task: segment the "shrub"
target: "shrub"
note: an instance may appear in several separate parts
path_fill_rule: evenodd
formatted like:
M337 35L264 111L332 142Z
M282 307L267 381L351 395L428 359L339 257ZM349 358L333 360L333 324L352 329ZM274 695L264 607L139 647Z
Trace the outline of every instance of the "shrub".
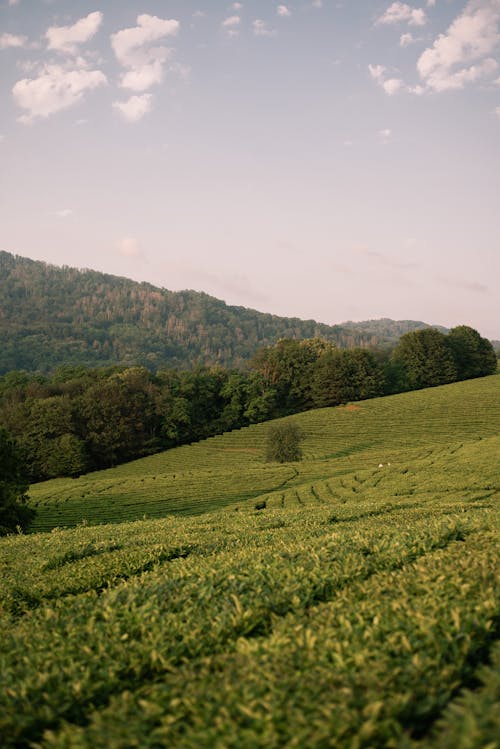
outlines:
M284 463L302 460L302 452L300 444L303 439L303 434L295 423L285 422L269 427L267 435L266 450L266 461Z

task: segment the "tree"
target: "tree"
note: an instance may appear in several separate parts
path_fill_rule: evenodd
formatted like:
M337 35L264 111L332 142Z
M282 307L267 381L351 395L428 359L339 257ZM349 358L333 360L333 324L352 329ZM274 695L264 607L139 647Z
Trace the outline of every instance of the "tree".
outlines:
M269 387L276 392L277 413L285 415L309 408L313 405L311 389L312 375L316 363L327 354L335 350L333 344L318 338L304 340L282 339L276 345L259 350L252 361L251 367L262 375Z
M267 434L266 449L266 460L269 462L277 462L281 463L299 461L302 457L302 452L300 444L303 439L302 433L298 426L291 422L282 422L269 427Z
M334 406L351 401L368 399L382 394L384 387L384 373L371 352L361 349L352 349L348 350L332 349L317 361L313 370L311 387L314 407Z
M497 366L497 361L495 352L492 343L483 337L474 329L468 326L462 325L452 329L446 338L453 357L457 371L457 379L462 380L489 375L495 373Z
M26 493L28 486L24 476L21 456L17 445L4 428L0 426L0 535L5 535L19 527L24 530L33 519L35 511L25 505L27 498Z
M412 390L450 383L457 379L457 372L454 360L447 342L447 338L444 334L433 328L427 328L403 335L393 353L393 360L404 368L404 376L406 384L406 389Z

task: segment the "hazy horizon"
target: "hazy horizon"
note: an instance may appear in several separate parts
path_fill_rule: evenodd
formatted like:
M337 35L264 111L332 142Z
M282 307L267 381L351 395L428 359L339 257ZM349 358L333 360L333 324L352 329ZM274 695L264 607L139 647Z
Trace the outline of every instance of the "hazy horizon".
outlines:
M319 0L223 2L216 0L111 0L107 3L82 0L0 0L0 43L2 115L0 122L0 249L53 264L89 268L174 290L193 288L238 306L330 324L384 318L422 321L442 326L470 325L489 338L499 339L500 219L500 0L422 0L416 3Z

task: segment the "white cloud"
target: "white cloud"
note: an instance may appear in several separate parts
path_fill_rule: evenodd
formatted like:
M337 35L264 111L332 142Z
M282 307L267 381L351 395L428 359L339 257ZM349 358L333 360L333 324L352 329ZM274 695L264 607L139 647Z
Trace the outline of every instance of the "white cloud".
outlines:
M223 20L221 24L223 28L229 28L233 27L238 26L240 25L241 19L238 15L232 15Z
M20 0L8 0L8 3L11 7L16 5L19 4Z
M26 36L21 36L8 33L4 33L0 35L0 49L17 48L25 46L28 40Z
M0 134L0 143L1 143L5 140L5 136L4 134Z
M180 25L177 20L163 19L153 16L142 14L137 17L137 27L123 29L111 35L111 44L117 59L128 71L122 76L120 84L123 88L128 88L135 91L144 91L163 80L165 62L172 56L172 50L163 46L149 46L154 42L169 36L175 36L178 32Z
M413 8L407 4L398 1L392 3L380 17L378 18L377 23L390 25L405 22L410 25L421 26L427 22L427 17L424 9L418 8Z
M373 65L369 64L368 67L371 76L375 81L379 82L383 80L383 76L386 70L385 66L381 65Z
M498 69L498 62L491 56L500 41L500 0L471 0L460 15L452 23L446 32L438 36L433 45L424 51L418 60L417 68L424 85L437 92L463 88L466 84L488 76Z
M496 106L495 113L500 120L500 106L498 106L497 108Z
M141 95L133 95L125 101L117 101L113 102L113 106L127 122L137 122L148 113L152 110L152 94L143 94Z
M277 33L268 26L267 22L261 19L257 19L253 21L252 28L253 26L253 32L255 36L264 37L269 37L273 36Z
M242 9L243 7L243 3L239 2L234 2L231 7L233 8L231 9L238 11Z
M400 36L399 44L401 47L405 47L415 42L415 39L411 33L405 33Z
M45 65L37 78L26 78L17 82L12 89L13 96L17 104L28 112L18 119L26 125L38 118L45 118L57 112L73 106L83 100L85 93L108 83L106 77L100 70L74 69L68 69L60 65Z
M71 26L50 27L46 32L45 36L48 41L48 48L60 52L67 54L76 54L78 51L78 46L87 42L96 34L103 20L103 15L100 11L96 11L81 19Z
M312 7L319 9L321 9L323 6L323 0L312 0L312 4L311 2Z
M73 215L74 211L72 209L66 208L67 209L62 209L55 212L55 216L59 217L60 218L66 218L72 215Z
M373 65L369 64L368 66L369 72L373 80L375 80L378 85L382 87L387 95L391 96L406 87L404 83L401 79L393 77L386 78L387 69L382 65Z
M121 255L128 258L139 257L143 254L139 243L137 239L132 237L122 237L116 244L116 248Z
M221 24L221 28L225 35L229 38L237 38L239 35L239 29L241 18L237 15L231 15L223 20Z
M383 129L379 130L378 135L383 144L387 144L392 136L392 130L388 128Z
M404 85L403 80L395 78L391 78L382 82L381 84L385 92L390 96L398 92Z
M436 4L436 0L427 0L427 2L426 3L428 7L434 7Z
M289 17L292 15L290 10L286 5L282 4L281 4L277 6L276 12L278 16L283 17Z

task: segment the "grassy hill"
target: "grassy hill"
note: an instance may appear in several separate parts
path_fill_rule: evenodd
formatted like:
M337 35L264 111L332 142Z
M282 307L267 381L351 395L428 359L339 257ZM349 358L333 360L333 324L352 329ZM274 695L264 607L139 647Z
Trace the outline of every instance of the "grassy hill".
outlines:
M0 332L2 339L0 354L0 374L17 369L48 372L62 365L106 366L116 364L131 365L140 364L151 369L167 366L180 369L191 369L195 364L243 367L260 347L273 344L282 337L298 339L321 337L343 347L394 344L403 333L428 326L423 322L382 320L331 326L308 320L281 317L241 307L231 306L206 294L194 291L175 292L96 271L54 266L0 251Z
M227 506L236 506L265 494L272 505L283 500L287 504L300 503L297 496L311 497L311 485L328 479L331 486L340 487L344 479L362 471L380 481L379 463L385 464L381 492L387 477L407 469L405 483L410 484L410 476L422 477L443 453L446 461L447 450L456 455L453 463L461 472L469 451L486 453L486 438L497 436L500 420L500 377L491 377L361 402L342 407L314 410L288 418L299 424L306 437L304 444L305 461L291 465L266 464L263 458L267 424L258 424L197 443L181 447L111 469L73 479L57 479L33 486L30 491L31 500L38 513L34 530L49 530L55 526L70 526L82 522L117 522L175 514L195 514Z
M493 377L294 416L306 433L304 461L283 466L262 463L265 423L80 479L48 482L32 488L32 501L39 504L38 527L58 530L0 539L0 732L6 749L130 749L295 748L494 749L500 732L500 654L499 528L500 377ZM256 499L266 502L266 510L255 510Z

